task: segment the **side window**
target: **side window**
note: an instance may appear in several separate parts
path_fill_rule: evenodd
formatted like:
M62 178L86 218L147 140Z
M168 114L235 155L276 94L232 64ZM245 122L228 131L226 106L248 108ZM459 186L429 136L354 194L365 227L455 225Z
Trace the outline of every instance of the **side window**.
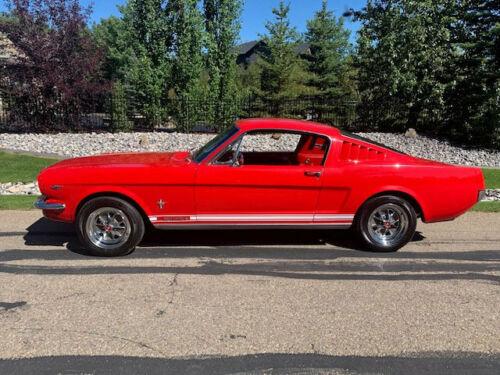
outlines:
M251 133L244 136L241 144L240 151L245 153L256 152L292 153L296 151L301 138L301 134L287 133L282 133L278 132L276 133Z
M328 139L318 135L305 134L293 132L266 131L264 132L252 132L246 134L222 153L218 158L214 164L255 165L281 166L290 165L322 165L328 148Z

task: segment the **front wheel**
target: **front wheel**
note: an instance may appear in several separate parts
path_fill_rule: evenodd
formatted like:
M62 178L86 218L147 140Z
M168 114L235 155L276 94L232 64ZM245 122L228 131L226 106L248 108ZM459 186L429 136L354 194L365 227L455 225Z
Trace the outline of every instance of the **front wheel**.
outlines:
M409 202L399 197L388 195L373 198L366 202L361 209L356 219L356 228L361 242L371 250L381 252L392 252L396 251L407 244L413 237L416 229L417 217L415 210Z
M78 237L82 243L91 255L107 257L123 256L131 253L143 238L145 231L145 227L143 219L141 215L135 207L126 201L115 197L99 197L86 202L78 212L76 223Z

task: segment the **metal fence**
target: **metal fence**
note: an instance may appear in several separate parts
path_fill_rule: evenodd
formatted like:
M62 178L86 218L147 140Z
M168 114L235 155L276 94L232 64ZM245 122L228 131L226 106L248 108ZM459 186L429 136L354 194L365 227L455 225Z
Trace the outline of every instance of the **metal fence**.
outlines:
M49 132L62 131L80 132L89 131L142 131L146 130L195 132L216 131L239 119L262 117L279 117L309 120L333 125L341 128L353 130L359 128L356 102L340 102L314 97L274 100L252 97L242 98L225 103L213 102L208 100L166 99L157 103L144 102L132 97L114 97L108 94L71 103L55 101L48 105L46 99L35 102L16 97L0 91L0 132Z

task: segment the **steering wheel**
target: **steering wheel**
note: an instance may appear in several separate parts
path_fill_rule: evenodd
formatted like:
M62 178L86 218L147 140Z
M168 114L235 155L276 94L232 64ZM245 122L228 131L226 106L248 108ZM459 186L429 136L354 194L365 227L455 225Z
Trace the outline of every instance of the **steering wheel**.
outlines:
M238 152L236 159L237 163L241 166L244 165L244 156L242 152Z

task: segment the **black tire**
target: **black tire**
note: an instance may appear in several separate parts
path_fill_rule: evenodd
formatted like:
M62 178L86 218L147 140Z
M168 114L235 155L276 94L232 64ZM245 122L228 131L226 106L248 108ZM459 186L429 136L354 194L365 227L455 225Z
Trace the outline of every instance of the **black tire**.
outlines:
M411 203L400 197L389 195L375 197L369 200L363 205L356 217L355 228L359 239L364 248L378 252L395 252L411 241L415 233L417 222L417 216L414 208ZM388 212L390 215L380 215L379 212Z
M114 197L98 197L87 202L82 206L77 215L76 222L76 229L78 237L80 241L91 255L103 257L112 257L123 256L132 253L144 237L145 229L144 221L141 215L135 207L126 201L122 199ZM107 218L108 222L104 224L102 217ZM103 233L98 233L91 228L96 228ZM96 226L92 225L96 222ZM104 233L104 237L100 236Z

